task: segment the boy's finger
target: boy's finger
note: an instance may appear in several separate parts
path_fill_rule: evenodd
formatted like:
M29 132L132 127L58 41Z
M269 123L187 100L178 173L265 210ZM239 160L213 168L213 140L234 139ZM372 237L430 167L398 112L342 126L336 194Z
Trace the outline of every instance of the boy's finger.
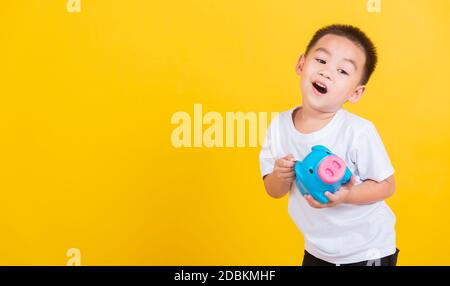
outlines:
M288 155L284 157L285 159L290 161L295 162L295 159L293 155L292 154L288 154Z
M305 195L304 197L307 202L311 207L316 208L316 207L311 201L308 196L309 195Z
M284 167L278 167L279 172L282 173L288 173L293 172L293 168L291 167L292 168Z
M356 180L354 174L350 179L345 185L348 186L353 186L355 184Z
M327 206L325 205L324 205L318 202L313 199L312 200L311 202L312 204L315 208L324 208Z
M325 195L330 201L334 202L338 200L338 199L337 195L327 191L326 193L325 191Z
M280 161L280 166L283 167L293 167L295 164L295 162L284 159Z
M306 195L305 197L310 205L315 208L323 208L327 206L325 205L324 205L318 202L310 195Z
M295 173L293 172L287 172L285 173L280 173L280 176L286 178L290 177L294 177L295 175Z

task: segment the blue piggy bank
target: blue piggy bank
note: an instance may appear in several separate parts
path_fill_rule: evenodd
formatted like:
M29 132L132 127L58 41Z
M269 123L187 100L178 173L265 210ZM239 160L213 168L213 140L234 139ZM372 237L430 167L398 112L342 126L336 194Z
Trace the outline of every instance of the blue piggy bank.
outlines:
M346 167L345 162L324 146L320 145L316 145L312 147L312 151L301 161L296 161L294 168L296 176L295 182L302 195L309 194L317 201L323 204L328 203L328 198L323 194L327 191L333 193L337 191L342 185L347 183L351 179L352 174L348 167Z

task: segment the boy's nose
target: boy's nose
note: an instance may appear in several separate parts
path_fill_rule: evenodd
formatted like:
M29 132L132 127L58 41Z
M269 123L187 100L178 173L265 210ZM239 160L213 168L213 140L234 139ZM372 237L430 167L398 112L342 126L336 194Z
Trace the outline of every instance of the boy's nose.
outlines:
M320 164L318 168L318 175L322 181L328 184L332 184L337 182L344 176L346 168L345 162L340 158L334 155L331 155L324 158Z
M321 71L320 73L319 71L319 75L321 75L323 77L328 78L326 79L330 80L332 79L330 74L329 73L325 71Z

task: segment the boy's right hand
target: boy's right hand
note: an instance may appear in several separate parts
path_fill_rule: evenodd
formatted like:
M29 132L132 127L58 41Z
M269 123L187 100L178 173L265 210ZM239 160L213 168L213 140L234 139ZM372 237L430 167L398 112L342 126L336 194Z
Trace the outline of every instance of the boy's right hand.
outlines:
M294 170L295 160L292 154L290 154L286 156L276 160L274 166L273 174L278 178L282 180L283 182L290 183L295 180L295 174Z

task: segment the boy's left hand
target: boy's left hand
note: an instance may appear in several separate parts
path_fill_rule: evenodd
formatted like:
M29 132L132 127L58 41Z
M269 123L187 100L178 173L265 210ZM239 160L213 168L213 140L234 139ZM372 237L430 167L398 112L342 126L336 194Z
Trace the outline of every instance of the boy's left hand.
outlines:
M350 180L347 184L341 186L334 194L330 192L325 192L325 196L330 200L327 204L323 204L317 201L310 195L305 195L305 198L311 207L318 208L323 208L330 207L343 203L345 203L351 191L351 190L355 184L355 179L353 175Z

